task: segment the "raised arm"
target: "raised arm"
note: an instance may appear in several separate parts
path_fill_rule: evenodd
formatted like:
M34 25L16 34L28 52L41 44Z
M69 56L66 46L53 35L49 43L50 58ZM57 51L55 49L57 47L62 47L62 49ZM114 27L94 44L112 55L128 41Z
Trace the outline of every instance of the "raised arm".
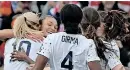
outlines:
M91 40L91 44L90 44L88 52L86 56L87 58L88 65L90 70L101 70L100 59L97 54L96 49L96 47L93 40Z
M13 30L14 29L2 29L4 30L0 30L0 40L3 40L9 38L13 38L14 37ZM42 41L43 39L43 35L42 30L40 34L40 32L36 34L29 34L26 36L27 38L32 40L35 41Z
M13 30L11 29L2 29L4 30L0 30L0 38L1 40L4 39L10 38L14 37Z
M36 60L34 68L31 70L43 70L45 67L46 63L47 63L49 58L50 58L51 51L51 47L53 43L51 42L54 41L50 38L53 36L49 35L51 36L46 36L48 37L44 39L43 45L39 51L38 54L39 54ZM50 45L50 43L51 43L51 44Z

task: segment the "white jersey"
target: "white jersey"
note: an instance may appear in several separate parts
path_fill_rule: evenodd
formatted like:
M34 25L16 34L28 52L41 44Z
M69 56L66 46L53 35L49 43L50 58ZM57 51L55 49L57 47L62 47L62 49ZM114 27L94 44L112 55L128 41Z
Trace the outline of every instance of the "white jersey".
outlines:
M88 65L87 67L87 62L98 60L100 60L98 56L97 57L96 49L95 45L92 39L88 39L85 37L81 35L68 34L64 32L58 32L60 33L55 33L47 36L46 40L45 38L44 41L42 50L41 50L37 53L46 57L49 58L50 68L52 70L89 70Z
M26 70L26 67L30 66L29 65L27 62L23 61L9 61L11 60L11 56L10 58L12 51L13 53L13 47L15 46L11 45L15 42L16 38L11 38L13 39L8 40L5 45L5 49L4 56L5 56L4 63L4 70ZM37 53L42 45L42 43L35 42L31 40L27 39L23 39L19 40L17 44L16 49L17 51L19 48L19 51L21 47L22 48L24 49L26 53L29 57L30 58L34 61L36 60L37 54Z
M108 48L112 50L110 51L111 50L106 50L106 52L104 52L105 57L108 59L108 63L106 64L107 63L103 60L101 60L101 62L102 70L112 70L116 65L121 64L120 57L120 53L119 48L115 40L113 40L110 42L103 41L103 42L106 46Z

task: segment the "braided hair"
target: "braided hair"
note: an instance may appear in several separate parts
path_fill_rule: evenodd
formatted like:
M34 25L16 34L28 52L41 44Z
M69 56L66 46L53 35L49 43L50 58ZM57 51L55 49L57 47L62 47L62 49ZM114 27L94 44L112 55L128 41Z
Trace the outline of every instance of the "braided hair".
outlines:
M86 36L86 38L93 39L95 43L97 51L98 56L102 59L106 61L107 64L108 60L105 56L104 53L106 50L106 49L112 51L111 49L104 45L104 44L101 38L96 35L96 31L97 29L100 25L100 21L101 21L99 13L94 9L89 7L85 7L84 9L83 7L83 18L81 22L81 26L83 31L84 36ZM123 24L122 20L123 22L123 18L121 14L117 12L113 11L109 12L108 11L107 16L105 13L105 16L103 20L102 21L104 20L105 26L105 39L103 40L109 41L116 38L120 33L122 30Z
M98 56L102 59L106 61L107 61L107 60L103 52L106 51L104 50L108 48L103 44L103 43L101 39L96 35L96 31L99 26L100 28L100 23L101 19L100 21L100 16L98 12L94 9L89 7L85 7L84 9L83 7L83 18L81 22L81 29L83 30L83 34L86 38L91 39L93 39L95 43L97 51Z
M124 26L125 20L122 14L117 11L110 11L109 13L108 11L108 15L104 18L104 23L106 24L105 27L105 31L107 39L116 39L116 37L122 34L125 28L125 24Z
M81 9L76 5L72 4L66 4L62 9L60 13L60 17L63 24L64 24L66 33L71 34L78 34L80 29L79 30L79 26L78 26L82 19L83 14Z

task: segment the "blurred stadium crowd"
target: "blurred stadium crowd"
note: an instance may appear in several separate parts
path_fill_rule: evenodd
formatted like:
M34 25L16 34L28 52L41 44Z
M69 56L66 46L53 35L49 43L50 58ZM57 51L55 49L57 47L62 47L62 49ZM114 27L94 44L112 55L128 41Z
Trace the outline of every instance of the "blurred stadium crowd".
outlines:
M104 11L117 10L122 11L122 12L128 21L129 24L130 22L130 1L0 1L0 30L5 29L12 29L13 25L13 23L15 19L18 15L23 13L26 12L31 11L38 12L41 16L41 18L44 18L45 15L50 15L54 16L58 23L58 31L63 31L63 30L62 26L63 27L60 23L61 23L60 20L59 15L60 17L59 13L62 8L65 4L75 4L79 6L81 8L85 7L86 6L92 7L97 10L100 11ZM121 60L124 66L128 66L130 67L130 39L126 38L129 39L123 42L122 43L123 47L127 47L123 49L119 49L121 50ZM0 42L0 65L1 67L3 63L3 59L4 47L5 42L1 41Z

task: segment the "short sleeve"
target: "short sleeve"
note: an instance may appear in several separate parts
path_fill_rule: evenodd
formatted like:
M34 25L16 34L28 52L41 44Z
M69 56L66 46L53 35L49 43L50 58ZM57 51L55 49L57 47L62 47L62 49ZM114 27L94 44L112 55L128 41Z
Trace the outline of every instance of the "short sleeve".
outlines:
M87 62L94 61L98 61L96 60L100 61L100 59L97 54L96 47L93 40L91 40L91 42L89 46L89 49L86 55L87 61Z
M105 55L108 60L108 65L110 68L111 69L112 69L119 64L121 64L120 59L115 53L116 52L110 51L106 51L108 52L104 52Z
M112 69L116 66L120 64L121 64L120 58L120 54L119 47L118 48L117 44L115 40L110 41L112 42L108 42L102 41L106 43L104 43L107 47L108 48L112 49L110 50L107 49L104 53L105 56L108 60L108 64L106 65L108 65L110 69Z
M38 53L40 55L42 55L48 58L50 58L51 51L52 41L52 37L51 36L47 36L47 38L45 38L41 47Z

